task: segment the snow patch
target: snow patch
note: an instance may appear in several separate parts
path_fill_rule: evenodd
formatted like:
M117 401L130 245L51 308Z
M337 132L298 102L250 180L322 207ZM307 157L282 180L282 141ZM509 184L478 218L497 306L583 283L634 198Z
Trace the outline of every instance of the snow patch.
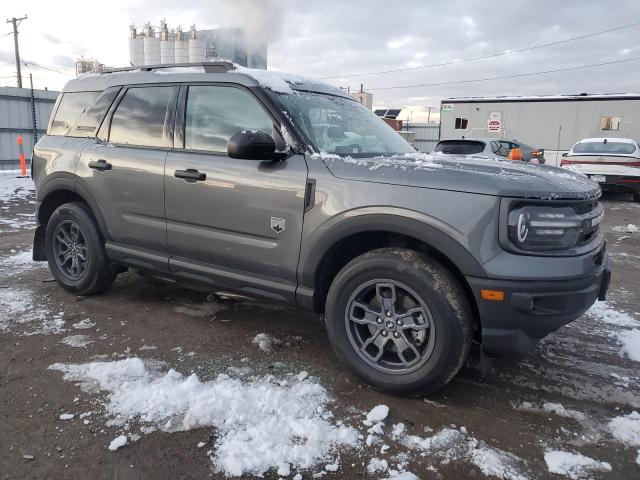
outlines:
M267 353L273 353L276 347L282 344L282 341L266 333L259 333L253 338L252 343L256 345L263 351Z
M122 447L126 445L128 441L126 435L121 435L116 438L109 443L108 449L111 451L115 451Z
M25 335L48 334L58 334L67 330L64 327L63 312L59 312L54 314L44 307L42 299L36 300L32 291L25 289L9 287L0 289L0 311L3 313L0 316L0 333L12 330L19 326L23 326L27 328L26 330L18 333Z
M636 447L640 447L640 413L633 411L633 412L625 416L616 417L609 422L608 426L610 431L614 438L628 446Z
M83 348L94 342L86 335L71 335L62 339L60 342L74 348Z
M633 224L629 224L625 226L614 226L612 229L617 232L624 233L637 233L639 230L637 226Z
M630 359L640 363L640 329L633 329L617 333L616 336L618 340L622 346L622 354L625 355L626 354Z
M68 413L63 413L65 414L61 414L59 417L60 420L72 420L75 416L74 414Z
M613 308L606 302L597 301L587 312L588 315L607 324L623 327L640 327L640 321L636 320L630 315L624 312L619 311Z
M374 457L375 458L371 458L367 466L367 473L374 474L380 472L386 472L389 467L387 460Z
M28 199L26 198L35 193L35 186L31 178L27 177L19 177L20 173L19 170L11 170L9 171L0 172L0 202L4 202Z
M330 456L341 447L358 445L357 431L338 422L330 424L331 413L325 408L330 399L324 387L310 381L284 383L271 376L256 378L248 382L221 374L216 379L203 382L194 374L187 377L172 369L164 373L156 366L137 357L113 362L96 362L85 364L53 364L49 368L64 373L64 380L78 382L84 390L99 390L108 392L105 406L112 425L126 426L134 420L144 427L173 432L205 427L215 427L216 439L210 457L218 471L230 476L239 476L244 474L261 475L271 469L279 469L286 463L296 468L310 468L326 460L336 461Z
M366 416L366 420L363 421L364 425L371 426L375 423L380 422L386 419L389 413L389 407L385 405L378 405L371 410Z
M550 473L567 476L574 480L578 480L592 478L592 473L609 472L613 470L609 463L598 461L584 455L561 451L555 451L549 451L544 454L544 458Z
M89 319L88 318L72 325L74 329L78 329L80 330L93 328L96 324Z

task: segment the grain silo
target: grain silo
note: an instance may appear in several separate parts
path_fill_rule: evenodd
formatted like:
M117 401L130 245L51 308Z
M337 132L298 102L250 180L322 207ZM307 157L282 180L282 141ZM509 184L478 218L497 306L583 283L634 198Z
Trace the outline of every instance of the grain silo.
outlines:
M144 51L143 38L138 38L136 28L133 23L130 27L129 48L129 52L130 64L133 66L139 66L144 65Z
M161 63L160 44L160 39L155 36L154 28L149 25L151 24L146 24L144 28L144 36L143 40L144 50L144 65L156 65Z
M169 32L168 27L165 21L162 21L160 25L160 48L161 64L175 64L175 41L174 43L175 36L174 32Z
M189 34L189 63L206 62L206 40L199 38L197 38L197 34L196 30L195 25L192 25Z
M182 31L182 27L177 27L175 35L174 47L175 57L175 63L180 64L189 62L189 40Z

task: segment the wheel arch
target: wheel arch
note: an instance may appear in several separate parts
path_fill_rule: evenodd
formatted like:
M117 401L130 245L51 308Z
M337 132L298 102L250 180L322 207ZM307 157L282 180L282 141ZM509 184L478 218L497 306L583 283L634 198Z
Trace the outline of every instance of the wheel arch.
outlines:
M448 268L463 288L473 311L474 317L478 319L476 299L465 277L467 275L482 277L486 275L481 265L464 246L452 236L433 225L415 218L410 218L389 214L369 214L340 221L322 235L301 261L299 300L300 305L322 313L330 285L341 268L354 258L373 249L393 246L407 248L428 254Z
M55 209L66 203L75 202L79 202L84 204L88 207L96 221L100 232L105 239L109 239L108 231L99 207L86 187L79 183L70 175L58 176L52 178L38 188L37 197L36 216L37 226L34 235L33 258L36 261L43 261L47 260L45 246L45 233L48 222Z

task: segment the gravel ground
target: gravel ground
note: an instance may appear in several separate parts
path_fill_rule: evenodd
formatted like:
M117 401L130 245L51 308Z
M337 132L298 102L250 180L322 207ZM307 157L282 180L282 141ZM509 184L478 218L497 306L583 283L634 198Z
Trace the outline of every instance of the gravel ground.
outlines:
M376 392L360 382L337 361L328 342L320 316L230 296L215 296L146 278L132 272L120 275L116 283L103 294L82 299L68 294L54 283L45 264L28 261L33 229L33 193L23 191L26 185L3 174L4 190L0 195L0 365L0 478L224 478L216 457L221 438L220 427L167 428L158 424L155 431L143 430L145 419L134 416L124 425L114 422L107 391L88 391L49 367L54 364L78 364L138 357L165 373L170 367L185 375L195 373L200 381L220 382L219 374L229 374L243 386L265 378L275 387L305 382L326 388L327 423L352 427L361 436L355 445L334 449L305 469L291 465L289 479L299 472L303 478L385 478L408 471L423 479L495 478L510 479L579 478L640 479L639 422L609 423L640 409L640 364L623 351L624 339L640 333L640 233L624 226L640 223L640 207L623 196L606 195L604 229L614 262L614 274L608 302L547 338L530 356L519 361L496 360L489 375L480 376L477 351L448 387L427 399L399 397ZM377 427L363 424L366 413L378 405L389 406L389 414ZM119 435L128 435L127 446L111 452L107 446ZM263 473L265 478L283 478L287 472L274 468ZM594 461L579 462L577 457L550 451L580 454ZM564 471L565 476L550 473L550 469ZM566 458L573 470L559 461Z

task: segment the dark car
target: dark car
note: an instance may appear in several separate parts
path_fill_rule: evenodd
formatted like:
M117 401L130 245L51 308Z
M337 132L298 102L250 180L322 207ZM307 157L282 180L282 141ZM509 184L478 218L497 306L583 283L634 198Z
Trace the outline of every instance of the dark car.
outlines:
M508 151L509 151L515 148L520 148L522 152L522 160L526 162L530 162L534 163L545 164L544 149L538 149L525 144L516 140L499 140L500 143L506 147Z

